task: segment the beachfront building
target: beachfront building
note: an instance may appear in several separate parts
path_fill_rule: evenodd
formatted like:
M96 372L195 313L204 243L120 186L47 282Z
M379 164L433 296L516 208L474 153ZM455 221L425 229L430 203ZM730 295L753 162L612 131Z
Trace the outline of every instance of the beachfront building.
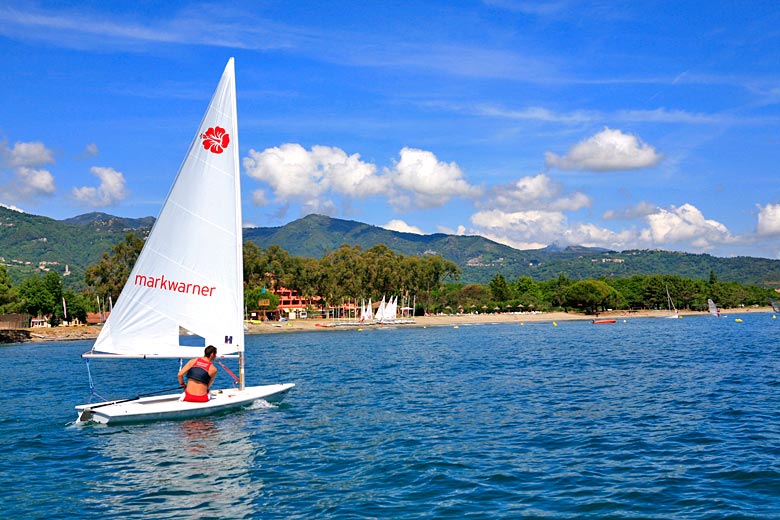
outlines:
M308 317L308 309L314 306L313 298L305 298L299 295L297 291L283 287L279 287L271 291L279 297L278 309L282 317L285 317L289 319L304 318ZM320 297L315 297L318 301Z
M357 317L359 305L357 301L347 301L337 306L325 308L323 299L319 296L307 297L301 296L298 291L280 286L269 288L268 293L273 294L279 298L278 306L274 309L270 309L270 301L261 299L258 303L258 308L248 310L247 316L250 321L287 320L314 318L348 318Z
M274 309L270 309L270 301L261 299L258 303L258 309L248 310L248 316L249 320L258 320L263 321L270 320L308 318L310 310L319 306L321 298L317 296L311 298L303 297L295 290L279 286L268 289L268 292L277 296L279 300L278 306Z

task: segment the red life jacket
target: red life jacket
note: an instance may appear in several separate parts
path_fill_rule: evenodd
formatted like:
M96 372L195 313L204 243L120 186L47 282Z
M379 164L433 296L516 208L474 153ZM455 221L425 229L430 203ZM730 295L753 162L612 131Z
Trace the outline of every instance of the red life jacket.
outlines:
M208 385L211 380L211 376L209 372L212 365L210 361L203 360L202 358L198 358L191 368L187 371L187 378Z

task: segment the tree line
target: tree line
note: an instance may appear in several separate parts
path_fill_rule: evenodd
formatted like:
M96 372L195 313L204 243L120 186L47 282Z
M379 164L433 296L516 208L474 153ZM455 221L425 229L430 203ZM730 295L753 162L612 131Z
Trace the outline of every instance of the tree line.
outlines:
M319 296L323 306L338 306L345 302L370 298L377 302L384 296L399 295L415 302L415 313L501 312L566 310L591 314L606 310L667 309L667 290L679 310L706 310L708 297L724 308L767 304L773 291L753 285L748 286L735 282L719 282L713 271L706 280L659 274L614 278L575 280L562 273L556 278L540 282L526 275L509 282L502 274L496 274L487 285L459 283L460 271L456 264L437 255L409 256L395 253L385 245L377 245L367 249L346 244L318 259L293 256L278 246L272 246L264 250L248 240L243 247L245 302L247 310L256 309L260 300L270 300L271 309L279 302L271 293L278 286L297 291L303 297ZM116 302L143 245L143 237L130 233L84 272L86 288L82 293L63 289L62 278L57 272L31 275L14 287L4 266L0 266L0 313L22 313L51 316L51 322L55 325L67 317L85 322L87 312L107 311L105 301Z
M677 310L704 311L708 309L707 299L715 301L719 307L728 308L743 306L767 306L774 291L753 285L746 286L736 282L719 282L715 273L711 272L708 280L699 280L673 275L636 275L624 278L610 278L574 280L563 274L552 280L537 281L527 276L521 276L513 282L507 282L503 275L495 275L488 285L472 285L444 284L438 299L444 311L472 312L489 311L574 311L592 314L609 310L661 310L669 308L667 292Z

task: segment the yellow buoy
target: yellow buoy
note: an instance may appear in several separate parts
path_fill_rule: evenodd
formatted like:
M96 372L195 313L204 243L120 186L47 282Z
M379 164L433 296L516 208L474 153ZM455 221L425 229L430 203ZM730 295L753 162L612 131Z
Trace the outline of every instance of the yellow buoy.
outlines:
M460 327L457 325L456 324L453 328L457 329L458 328Z
M743 322L743 320L739 318L735 319L735 323L736 322L740 323Z
M554 321L553 324L554 327L557 327L558 326L557 322Z

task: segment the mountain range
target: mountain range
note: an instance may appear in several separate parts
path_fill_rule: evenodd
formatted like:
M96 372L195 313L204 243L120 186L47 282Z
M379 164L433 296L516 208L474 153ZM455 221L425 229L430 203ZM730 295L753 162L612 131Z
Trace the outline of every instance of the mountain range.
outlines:
M769 287L780 287L780 260L751 257L720 258L709 255L657 250L612 251L578 246L554 247L532 250L518 250L482 237L441 234L423 235L393 231L359 222L318 215L310 215L279 227L244 228L244 241L251 241L263 250L275 244L295 256L319 258L345 244L366 249L378 244L384 244L397 253L409 256L436 254L456 263L462 271L461 283L487 283L497 274L502 274L509 282L526 275L542 281L563 275L573 279L659 274L677 275L697 279L707 279L712 271L720 281L732 281ZM6 265L14 284L35 271L50 269L62 273L65 287L82 288L85 267L95 263L128 233L147 234L154 221L153 217L135 219L118 217L102 213L90 213L59 221L46 217L23 213L0 206L0 262Z

